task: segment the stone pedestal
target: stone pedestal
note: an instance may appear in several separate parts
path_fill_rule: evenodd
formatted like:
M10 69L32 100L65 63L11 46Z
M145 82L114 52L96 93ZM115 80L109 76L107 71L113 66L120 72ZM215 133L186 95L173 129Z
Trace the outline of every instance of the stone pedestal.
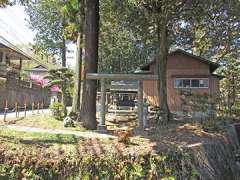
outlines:
M51 92L51 99L50 103L51 105L56 102L58 102L58 99L57 92Z
M106 126L107 125L100 125L100 123L97 127L97 132L102 133L107 133L108 132Z

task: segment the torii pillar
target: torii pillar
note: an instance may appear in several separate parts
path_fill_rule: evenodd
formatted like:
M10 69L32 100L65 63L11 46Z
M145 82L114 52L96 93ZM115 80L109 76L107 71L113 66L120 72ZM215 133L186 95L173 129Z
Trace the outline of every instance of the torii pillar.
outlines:
M98 125L98 130L101 131L106 131L105 117L106 109L106 84L105 79L102 79L100 80L101 84L100 82L101 86L101 94L100 109L100 121Z
M143 82L144 81L140 80L138 82L138 126L139 128L143 128Z

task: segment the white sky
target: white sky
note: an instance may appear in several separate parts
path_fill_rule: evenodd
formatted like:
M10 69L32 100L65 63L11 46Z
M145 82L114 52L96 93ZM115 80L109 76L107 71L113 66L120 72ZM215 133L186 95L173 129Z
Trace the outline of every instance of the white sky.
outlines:
M24 10L24 7L19 5L15 5L13 6L8 6L5 8L0 8L0 35L9 41L13 44L24 44L33 43L33 41L35 34L32 30L28 28L28 23L27 21L28 17ZM67 65L73 67L75 63L75 44L71 44L67 46L69 50L74 50L74 53L70 53L72 54L67 53L67 59ZM74 57L74 59L72 58L68 58L69 57Z
M23 7L19 5L14 5L16 6L9 6L5 8L0 8L0 35L2 36L14 44L21 44L33 43L34 33L28 28L26 19L28 18L25 12L24 11L24 7Z

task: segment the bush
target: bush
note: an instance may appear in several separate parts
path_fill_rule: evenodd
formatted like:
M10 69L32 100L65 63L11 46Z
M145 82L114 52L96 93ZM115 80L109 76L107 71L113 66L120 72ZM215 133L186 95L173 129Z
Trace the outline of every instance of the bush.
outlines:
M118 142L123 142L121 143L129 144L130 142L130 137L131 137L133 133L133 129L117 129L114 131L114 135L116 135L118 139Z
M196 116L193 114L198 113L202 114L201 115L202 120L211 119L215 119L217 114L218 114L219 101L219 97L218 94L214 94L202 93L204 94L198 93L194 93L190 91L186 91L182 90L178 93L181 95L181 101L182 111L185 112L186 115L191 115Z
M211 120L207 120L202 122L202 127L204 131L209 132L224 132L226 129L226 124L227 124L225 119L218 118L220 119Z
M63 115L64 107L62 104L58 102L54 102L54 103L49 106L51 107L49 107L52 113L53 117L59 120L62 120L63 119Z
M179 149L170 151L166 153L138 155L125 155L103 154L99 156L96 156L84 153L85 154L79 154L73 157L65 154L57 154L40 151L41 152L36 152L27 150L15 151L14 152L0 149L0 179L75 179L195 179L198 175L198 174L193 165L189 156L184 153Z

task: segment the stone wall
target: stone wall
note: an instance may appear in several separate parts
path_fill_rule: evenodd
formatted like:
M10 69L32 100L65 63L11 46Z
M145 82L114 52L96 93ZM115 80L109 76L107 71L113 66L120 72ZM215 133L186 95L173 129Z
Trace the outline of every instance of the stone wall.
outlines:
M22 81L14 78L8 77L4 88L0 88L0 111L3 111L5 105L6 99L8 103L8 107L10 110L14 108L16 102L18 102L21 108L22 106L23 108L24 102L26 102L29 109L30 109L33 102L35 103L35 104L44 102L44 107L48 107L50 103L50 92L46 89L41 88L41 87L34 84L31 85L30 82Z

